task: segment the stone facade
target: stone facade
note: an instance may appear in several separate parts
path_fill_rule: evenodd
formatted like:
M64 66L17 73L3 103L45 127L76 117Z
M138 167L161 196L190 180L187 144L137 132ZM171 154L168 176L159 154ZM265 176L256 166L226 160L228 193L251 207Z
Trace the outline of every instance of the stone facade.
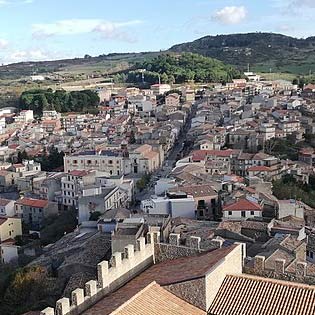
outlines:
M205 280L206 279L202 278L201 279L197 279L193 280L170 285L166 287L168 290L177 296L191 304L196 306L203 310L206 310L206 298L205 300L206 293Z

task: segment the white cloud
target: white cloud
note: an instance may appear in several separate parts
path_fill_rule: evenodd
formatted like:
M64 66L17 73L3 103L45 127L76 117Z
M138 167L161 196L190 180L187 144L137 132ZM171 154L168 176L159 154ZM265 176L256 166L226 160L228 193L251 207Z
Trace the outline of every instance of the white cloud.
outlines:
M213 18L223 24L238 24L242 22L246 17L247 15L247 11L245 7L243 6L238 6L240 7L234 6L227 6L219 10L214 14Z
M49 50L45 50L37 48L30 48L32 49L24 50L19 50L11 51L10 53L6 53L6 55L2 57L1 63L7 64L25 61L41 61L52 60L61 59L67 57L75 57L71 55L70 55L66 52L61 52Z
M46 38L52 36L59 36L72 35L85 34L95 32L100 33L104 37L110 39L116 38L121 40L128 39L124 34L127 34L121 30L127 26L129 26L141 23L141 21L137 20L130 21L124 22L115 22L107 21L99 19L71 19L67 20L60 20L53 23L43 24L32 24L32 31L33 37L38 38Z
M16 6L26 4L30 4L34 2L36 0L0 0L0 7L7 6Z
M1 39L0 37L0 49L4 49L8 47L9 43L6 39Z

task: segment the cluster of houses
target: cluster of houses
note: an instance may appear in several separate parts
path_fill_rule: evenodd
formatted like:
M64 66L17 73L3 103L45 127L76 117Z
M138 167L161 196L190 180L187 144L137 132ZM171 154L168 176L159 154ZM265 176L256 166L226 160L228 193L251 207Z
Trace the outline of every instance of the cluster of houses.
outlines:
M85 279L98 269L98 282L88 281L84 287L90 295L84 298L84 314L97 314L97 303L107 303L101 292L108 292L103 283L102 272L107 272L108 263L100 261L105 257L110 259L110 268L121 268L121 276L132 282L137 281L131 275L139 274L144 262L139 258L139 266L125 261L131 257L145 257L145 262L151 261L141 272L150 273L151 268L160 270L159 259L175 259L174 267L168 262L162 263L169 268L185 265L187 277L183 280L180 275L166 286L166 282L155 276L140 290L162 290L165 295L180 281L211 277L214 266L235 254L239 269L232 269L233 261L227 268L213 293L200 296L197 301L190 299L192 283L182 288L174 295L195 306L194 311L182 303L186 312L201 314L220 306L215 296L230 289L228 275L236 273L242 289L243 272L266 277L313 283L315 275L315 210L293 196L282 201L273 195L273 182L289 174L302 183L309 183L315 167L315 149L306 146L301 149L296 160L282 159L272 154L271 142L278 139L289 139L297 143L314 133L315 124L313 120L315 88L308 84L302 91L288 81L261 81L258 75L247 73L248 80L241 79L225 84L212 84L206 89L199 87L202 97L196 101L195 90L189 87L178 87L174 91L169 84L155 84L148 90L130 88L114 91L105 90L99 91L102 103L98 115L69 113L63 114L45 110L40 120L34 120L32 111L6 114L13 120L1 129L1 136L8 146L0 149L0 188L3 193L19 193L15 198L0 198L0 244L2 262L9 262L17 258L20 249L15 243L16 237L22 235L22 223L32 231L40 232L46 218L71 208L78 209L78 228L47 248L32 263L58 270L58 277L63 277L71 265L71 275L66 277L69 284L79 286L73 296L82 298L82 283L77 279ZM63 170L41 171L41 165L32 160L23 160L19 165L7 161L19 151L24 151L30 156L38 156L51 145L65 153ZM137 182L150 173L154 179L145 190L147 194L138 207L134 204ZM202 257L210 264L197 267L199 278L191 274L190 266L197 262L195 255ZM62 315L79 305L70 306L69 299L65 298L56 303ZM171 155L184 135L185 141L174 165L168 165ZM54 310L47 308L42 314L52 315ZM90 298L96 306L86 307ZM134 298L129 294L122 304ZM171 166L171 170L154 177ZM148 245L143 244L144 238L148 238ZM181 259L175 256L189 256Z

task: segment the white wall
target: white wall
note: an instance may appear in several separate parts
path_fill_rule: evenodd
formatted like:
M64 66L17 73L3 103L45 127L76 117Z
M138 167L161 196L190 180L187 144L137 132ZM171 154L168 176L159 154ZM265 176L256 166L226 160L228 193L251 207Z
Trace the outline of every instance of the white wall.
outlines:
M1 259L3 263L8 263L18 258L18 247L14 245L0 245L1 253Z
M176 187L176 185L175 180L169 179L161 179L157 181L155 187L155 194L157 195L161 195L165 193L168 189Z
M254 211L254 215L251 214L251 211L246 211L246 218L242 217L241 212L243 211L231 211L232 213L233 214L229 215L229 211L223 211L223 217L227 219L244 219L248 218L261 217L262 215L262 211Z
M195 215L196 211L196 206L195 202L193 198L187 198L185 199L172 199L170 200L171 204L171 215L173 218L180 217L192 218L193 219L197 216Z
M14 206L15 202L13 200L10 202L5 206L0 206L0 217L1 215L4 216L13 216L15 215L15 211Z

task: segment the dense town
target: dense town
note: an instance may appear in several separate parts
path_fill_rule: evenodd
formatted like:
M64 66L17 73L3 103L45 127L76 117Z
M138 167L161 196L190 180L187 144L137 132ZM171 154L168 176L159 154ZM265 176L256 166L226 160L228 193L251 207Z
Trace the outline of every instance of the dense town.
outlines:
M286 308L291 298L295 297L297 306L314 311L315 285L315 204L310 188L315 182L315 144L312 140L315 130L315 85L307 84L303 88L284 80L267 81L253 72L245 72L244 78L225 83L171 85L162 83L152 84L150 88L122 87L112 84L96 90L99 100L96 114L62 113L49 109L35 114L32 109L0 108L0 146L0 241L2 265L7 269L28 268L46 282L37 305L26 305L23 312L39 309L42 315L93 314L140 314L138 308L179 309L185 314L228 314L244 307L252 314L273 314L266 300L272 299ZM264 304L265 313L260 313L254 308ZM251 295L256 302L248 303L247 295ZM273 294L275 290L283 290L283 294Z

